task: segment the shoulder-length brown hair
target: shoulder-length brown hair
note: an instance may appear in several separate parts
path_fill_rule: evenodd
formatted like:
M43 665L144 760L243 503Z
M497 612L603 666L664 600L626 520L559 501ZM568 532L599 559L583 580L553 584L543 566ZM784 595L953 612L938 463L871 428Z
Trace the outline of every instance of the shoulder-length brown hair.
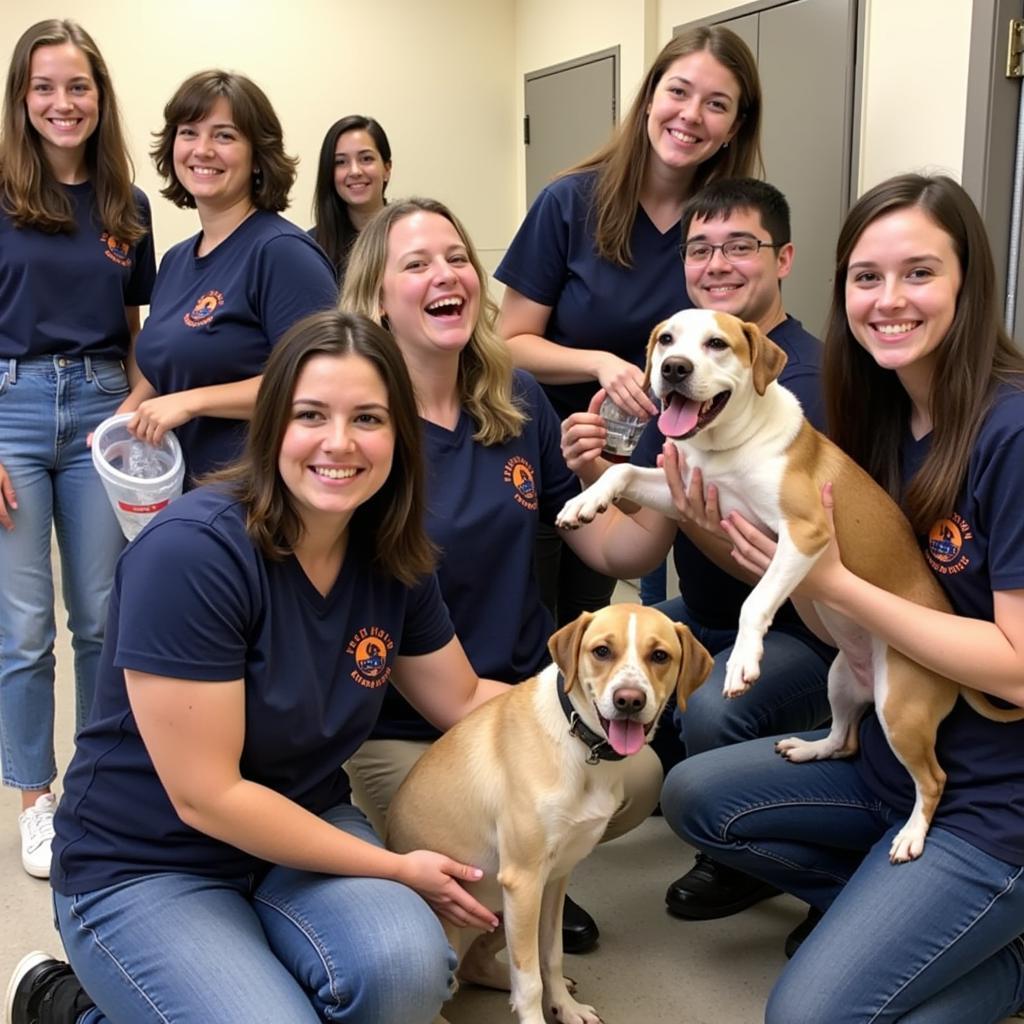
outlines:
M741 38L725 26L696 26L685 31L668 42L649 68L625 117L608 142L594 154L564 173L597 170L597 177L593 200L596 249L601 257L622 266L632 266L630 239L650 158L651 147L647 132L647 111L658 83L675 60L696 52L706 51L734 75L740 88L737 130L729 145L722 148L698 167L690 189L693 194L712 180L728 177L747 177L763 171L760 143L762 92L755 58Z
M149 227L142 222L132 190L133 168L125 142L119 108L107 66L94 40L80 25L70 20L48 19L30 26L17 41L7 73L0 143L0 201L17 228L33 228L49 233L73 233L76 229L71 201L52 173L39 136L27 118L26 99L30 84L31 57L38 47L71 43L85 55L98 91L99 124L87 141L85 152L86 167L95 192L97 213L102 228L127 243L135 243L147 233Z
M830 436L902 504L917 533L926 533L936 520L949 513L966 476L974 439L998 384L1012 382L1024 387L1024 357L1015 349L1002 324L997 304L994 264L982 217L963 188L949 177L906 174L886 180L863 195L848 214L838 239L833 294L825 340L823 383ZM924 462L901 496L900 451L910 423L911 402L894 371L882 369L855 339L847 321L845 298L849 261L855 245L866 228L881 217L912 206L920 209L949 235L960 266L961 283L952 324L935 353L935 368L931 386L932 444Z
M164 127L154 134L155 142L150 152L157 170L167 183L161 190L162 195L180 208L196 208L195 200L178 179L174 170L173 151L178 126L197 122L206 117L218 99L225 98L229 103L234 124L251 145L253 152L253 173L251 199L257 209L278 212L288 208L290 191L295 179L298 159L285 154L281 124L266 94L245 75L214 69L196 73L182 83L164 108Z
M389 205L375 215L360 233L350 256L341 299L341 308L359 313L381 323L381 294L388 254L388 240L392 227L401 220L418 212L437 214L450 222L458 234L480 282L481 304L479 316L468 343L460 354L457 384L461 403L470 414L477 429L474 439L485 445L499 444L520 435L526 416L513 399L513 364L508 348L496 331L497 308L487 291L487 276L466 230L449 208L437 200L413 197Z
M302 522L292 495L279 473L278 462L283 437L292 415L296 383L306 363L315 356L361 356L373 365L386 387L395 443L392 468L383 486L355 512L350 522L350 550L354 543L369 554L380 571L410 586L435 567L435 550L424 527L425 485L421 451L420 426L412 385L403 359L392 336L367 318L333 309L313 314L295 323L274 348L264 370L243 456L234 465L203 480L227 484L247 508L247 532L267 558L280 559L293 552L303 532Z

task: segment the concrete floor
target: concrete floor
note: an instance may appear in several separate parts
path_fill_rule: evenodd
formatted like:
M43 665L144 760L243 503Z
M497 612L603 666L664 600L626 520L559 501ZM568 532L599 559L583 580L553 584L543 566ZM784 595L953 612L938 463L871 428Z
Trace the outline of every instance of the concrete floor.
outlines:
M569 889L573 897L593 914L602 929L600 947L585 956L566 957L566 973L579 983L577 998L594 1006L608 1024L758 1024L771 985L785 963L782 946L785 935L802 919L806 907L789 896L777 897L727 920L693 923L672 918L664 911L663 896L667 885L691 865L693 853L673 835L661 818L656 816L628 835L598 848L575 872ZM0 789L0 992L23 953L38 948L62 955L46 883L29 877L21 868L16 818L19 806L15 791ZM505 993L465 987L443 1010L451 1024L491 1024L512 1020ZM62 630L58 640L58 694L57 737L60 768L66 767L72 748L73 715L70 679L71 654L67 637ZM635 600L635 592L622 588L616 598Z

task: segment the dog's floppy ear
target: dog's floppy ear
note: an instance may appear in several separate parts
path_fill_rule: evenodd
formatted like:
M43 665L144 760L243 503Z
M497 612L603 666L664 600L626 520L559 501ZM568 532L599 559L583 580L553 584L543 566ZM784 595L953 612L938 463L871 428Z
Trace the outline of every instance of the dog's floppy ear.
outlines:
M645 374L643 382L644 391L649 393L651 389L652 357L658 338L662 332L665 321L663 321L654 327L649 337L646 352L646 359Z
M686 625L675 622L674 627L682 648L682 654L676 686L677 705L681 709L685 708L689 696L706 680L714 664L711 656L704 646L697 640Z
M577 669L583 636L590 621L594 617L592 612L583 612L581 615L555 632L549 639L548 648L553 661L562 673L565 680L564 690L567 694L577 682Z
M741 325L747 339L750 352L753 384L758 395L763 395L769 383L777 379L787 362L787 355L779 346L764 334L755 323L746 322Z

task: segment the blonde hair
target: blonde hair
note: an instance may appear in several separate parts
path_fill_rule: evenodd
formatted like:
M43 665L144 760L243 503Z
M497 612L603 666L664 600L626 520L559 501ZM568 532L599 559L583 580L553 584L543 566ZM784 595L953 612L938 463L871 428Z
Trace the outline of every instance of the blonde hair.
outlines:
M381 294L388 253L388 241L392 227L399 221L418 212L437 214L451 223L465 246L469 260L481 283L481 311L468 343L460 355L457 386L460 402L476 424L475 440L485 445L501 444L521 434L526 417L513 395L513 366L509 350L496 331L497 306L487 294L485 273L467 232L452 212L440 201L414 197L390 204L373 217L360 233L350 256L340 303L342 309L363 315L384 326L388 326L381 313Z

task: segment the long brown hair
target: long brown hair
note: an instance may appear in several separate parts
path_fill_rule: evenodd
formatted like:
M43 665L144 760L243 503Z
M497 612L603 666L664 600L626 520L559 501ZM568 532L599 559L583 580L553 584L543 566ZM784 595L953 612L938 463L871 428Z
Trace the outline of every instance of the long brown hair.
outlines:
M280 559L293 552L302 534L303 526L292 495L280 475L278 461L283 437L291 417L296 382L308 360L319 355L338 357L358 355L371 363L386 386L395 442L392 468L383 486L355 512L350 522L350 543L370 553L373 563L384 573L410 586L435 567L435 550L424 527L425 485L421 453L420 426L412 384L402 357L392 336L367 318L335 309L316 313L297 322L274 347L264 370L243 455L237 463L203 480L227 484L247 508L247 532L267 558Z
M282 126L266 94L245 75L213 69L196 73L183 82L164 108L164 128L154 133L155 141L150 153L156 169L166 182L160 193L180 208L196 208L195 200L178 179L174 170L173 152L178 126L203 120L219 98L226 99L231 109L233 122L252 147L253 171L251 200L256 209L278 212L288 208L290 191L296 176L297 158L289 156L284 150Z
M95 191L98 218L102 227L122 241L134 244L148 232L141 219L132 190L133 168L125 142L119 108L107 66L95 42L81 26L70 20L51 19L36 23L22 34L15 46L7 74L0 142L0 203L17 228L31 227L48 233L74 233L76 228L71 201L52 173L39 136L27 118L26 99L30 83L31 56L38 47L71 43L85 55L98 91L99 124L86 142L85 163Z
M631 266L630 238L650 157L650 143L647 133L647 111L658 83L672 64L679 58L701 51L707 51L735 77L740 89L736 134L729 145L722 148L698 167L692 184L693 193L714 179L729 177L748 177L763 170L760 146L762 95L755 57L741 38L725 26L696 26L685 31L668 42L651 65L623 121L606 144L594 154L564 173L594 170L598 172L593 198L595 239L598 255L621 266Z
M513 366L509 349L496 333L497 307L487 293L487 277L467 231L449 208L437 200L422 198L409 198L387 206L376 214L359 234L351 254L341 297L341 307L381 322L381 294L388 253L388 241L392 227L401 220L418 212L440 215L451 223L465 247L468 258L480 281L482 307L468 343L460 354L457 384L460 402L469 413L477 429L473 437L483 445L500 444L521 434L525 416L513 398Z
M865 193L850 211L838 237L833 295L825 341L823 381L830 436L903 506L917 533L925 533L938 518L949 514L965 478L975 436L999 383L1012 383L1024 387L1024 357L1016 350L1002 325L997 304L994 267L989 242L980 214L963 188L949 177L908 174L889 179ZM960 265L961 283L952 324L935 353L935 367L929 398L933 425L931 447L923 464L901 496L900 451L912 415L910 400L894 372L880 368L853 336L847 320L845 300L848 267L852 251L865 229L880 217L911 207L919 208L949 236Z

